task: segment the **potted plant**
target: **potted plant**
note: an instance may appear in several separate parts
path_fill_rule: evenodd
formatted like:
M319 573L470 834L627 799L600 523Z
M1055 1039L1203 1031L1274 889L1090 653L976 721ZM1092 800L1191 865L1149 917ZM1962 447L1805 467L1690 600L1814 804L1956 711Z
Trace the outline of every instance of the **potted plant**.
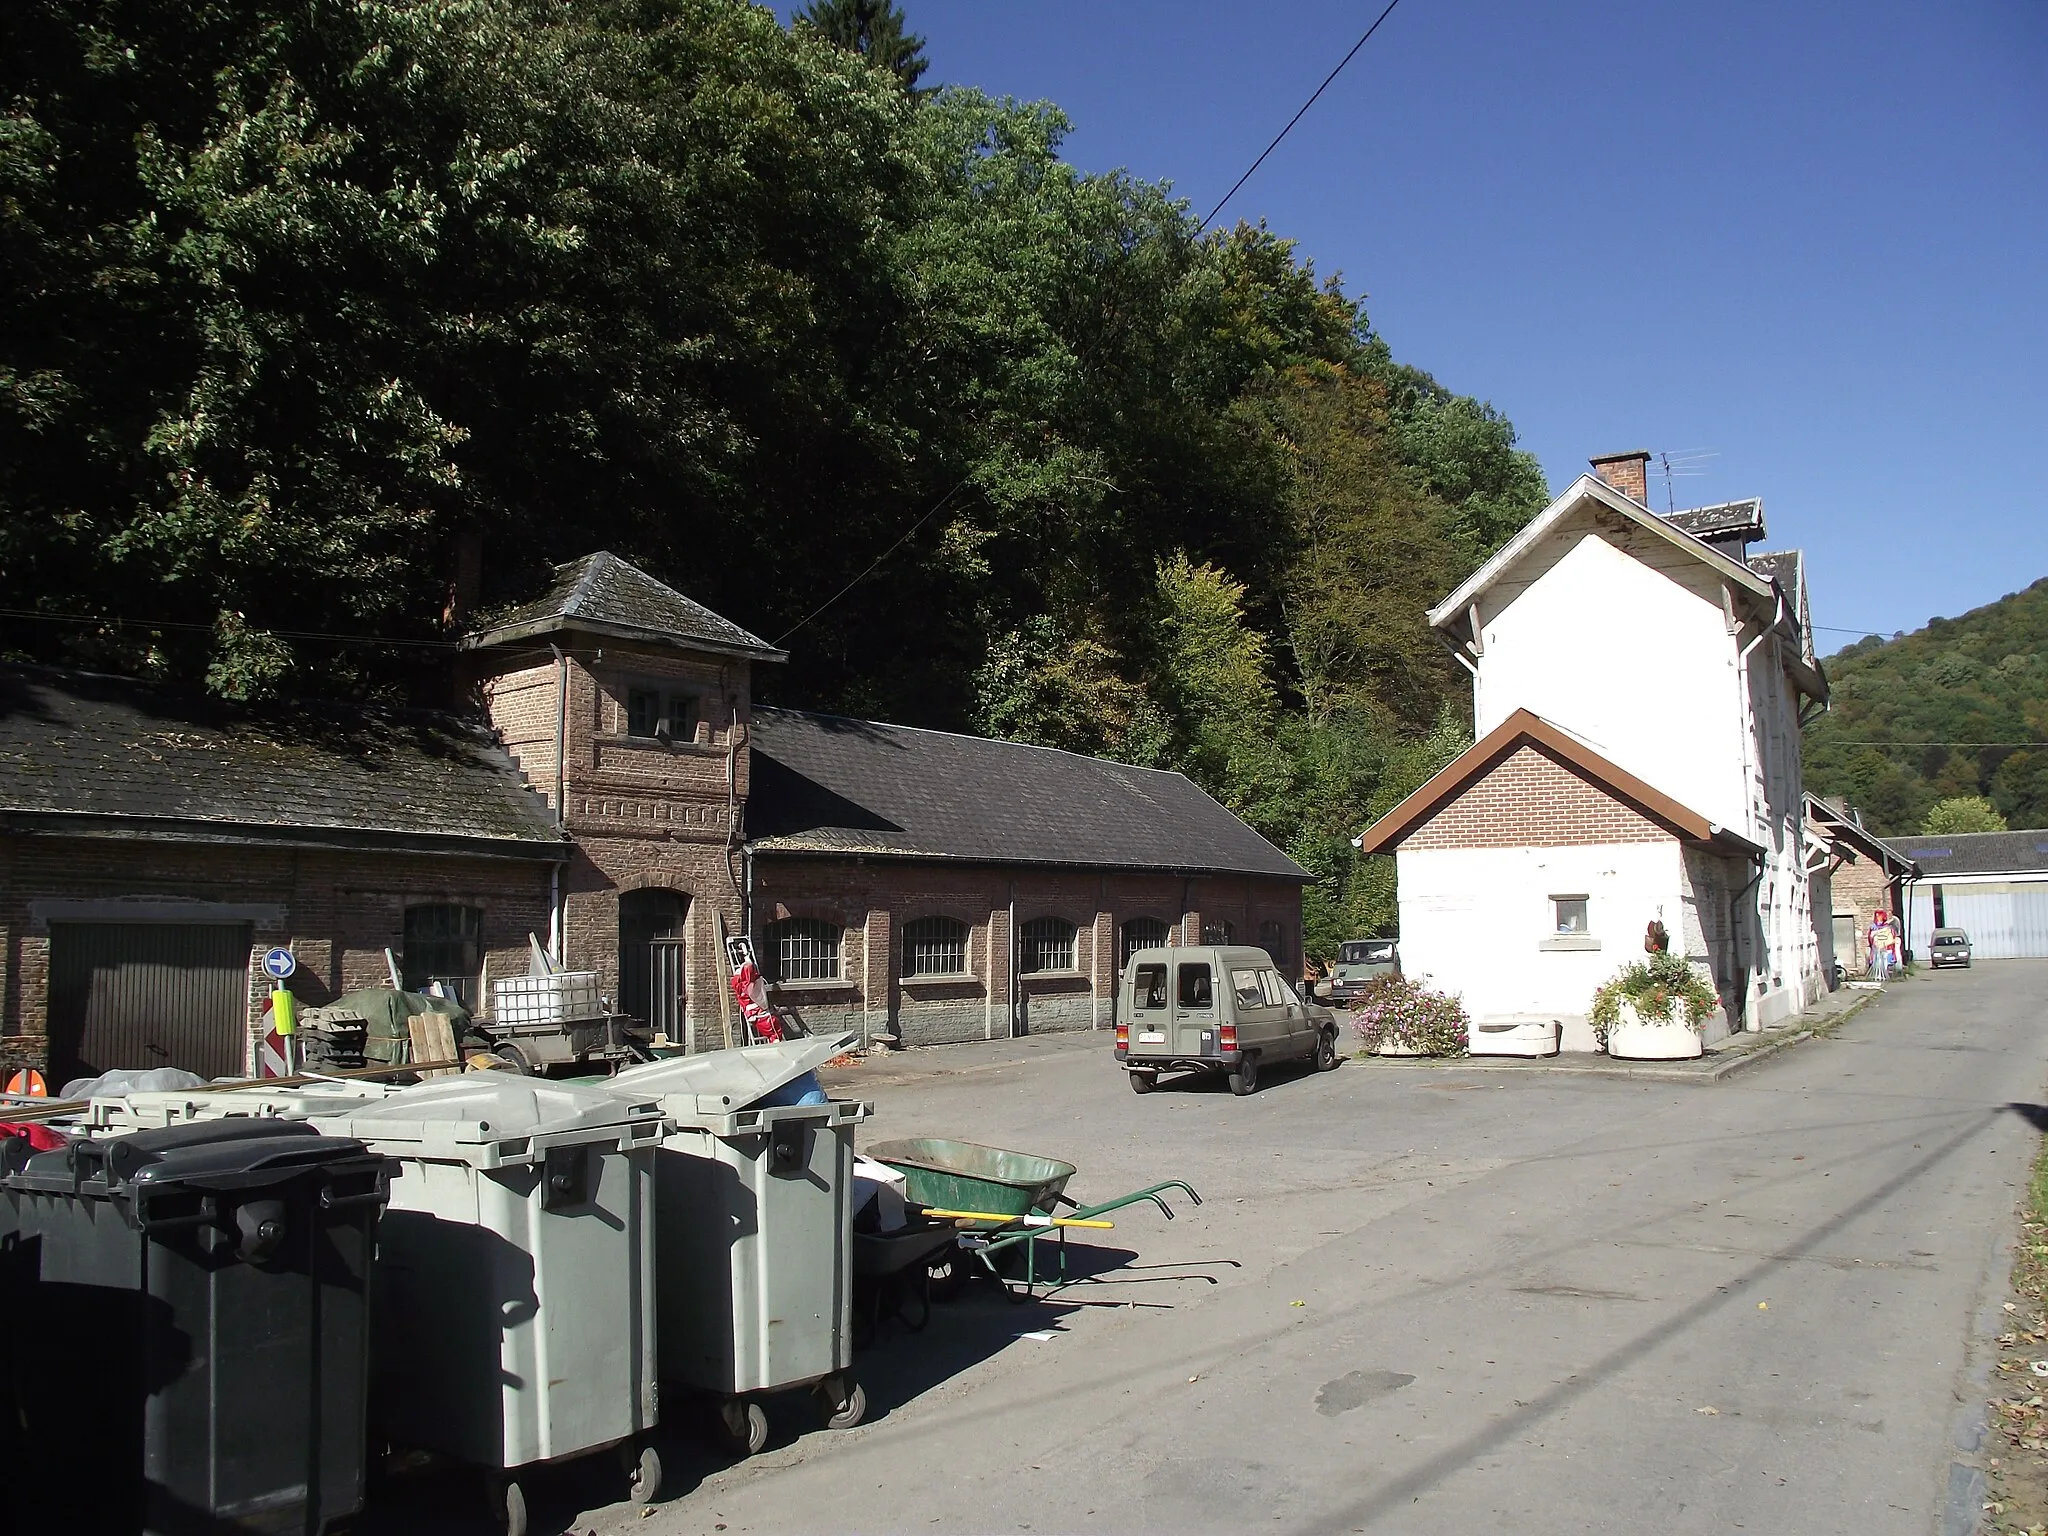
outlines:
M1607 1053L1618 1058L1655 1060L1699 1057L1702 1053L1701 1029L1720 1001L1711 984L1682 957L1659 950L1626 967L1596 991L1589 1017L1598 1039Z
M1459 998L1427 988L1414 979L1387 972L1364 981L1354 1004L1352 1026L1368 1054L1387 1056L1464 1056L1469 1047L1469 1020Z

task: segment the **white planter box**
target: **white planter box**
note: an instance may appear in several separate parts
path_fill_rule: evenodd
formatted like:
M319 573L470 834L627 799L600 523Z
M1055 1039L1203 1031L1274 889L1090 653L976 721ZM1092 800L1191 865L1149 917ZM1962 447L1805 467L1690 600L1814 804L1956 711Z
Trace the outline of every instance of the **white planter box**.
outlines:
M1620 1020L1609 1033L1607 1047L1609 1056L1637 1060L1663 1060L1697 1058L1703 1054L1702 1036L1679 1018L1667 1021L1644 1021L1629 1002L1625 1000L1620 1003Z
M1469 1033L1469 1052L1475 1056L1549 1057L1559 1054L1561 1035L1560 1023L1553 1019L1495 1019L1474 1022Z
M1383 1042L1373 1051L1374 1055L1389 1057L1410 1057L1421 1056L1422 1052L1401 1042L1389 1039Z

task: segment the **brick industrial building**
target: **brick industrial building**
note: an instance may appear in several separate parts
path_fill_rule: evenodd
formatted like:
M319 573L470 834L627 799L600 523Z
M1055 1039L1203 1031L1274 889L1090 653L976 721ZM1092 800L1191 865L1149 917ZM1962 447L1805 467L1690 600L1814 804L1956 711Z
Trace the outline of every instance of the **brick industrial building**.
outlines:
M300 963L293 990L311 1004L385 979L394 964L410 987L436 980L475 1003L494 976L525 968L529 934L539 936L567 968L594 970L619 1008L686 1042L718 1036L723 971L716 933L751 928L787 1002L813 1022L908 1045L1106 1024L1122 953L1138 943L1218 937L1265 944L1285 966L1298 963L1302 869L1181 776L1016 744L752 706L753 668L783 653L608 553L563 565L547 592L474 633L461 653L476 717L314 708L242 709L121 680L24 668L0 669L0 1060L46 1066L56 1080L117 1066L181 1065L213 1076L246 1069L262 986L252 957L287 944Z

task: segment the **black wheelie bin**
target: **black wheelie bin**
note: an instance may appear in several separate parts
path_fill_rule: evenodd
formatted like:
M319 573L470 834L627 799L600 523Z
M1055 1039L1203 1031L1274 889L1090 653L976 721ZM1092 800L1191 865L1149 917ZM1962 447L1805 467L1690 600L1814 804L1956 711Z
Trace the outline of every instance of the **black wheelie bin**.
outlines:
M0 1288L9 1303L0 1392L10 1420L0 1431L0 1501L11 1529L182 1535L231 1531L315 1536L340 1527L362 1508L365 1481L368 1285L388 1178L384 1159L304 1122L236 1120L179 1125L32 1154L21 1140L0 1140Z

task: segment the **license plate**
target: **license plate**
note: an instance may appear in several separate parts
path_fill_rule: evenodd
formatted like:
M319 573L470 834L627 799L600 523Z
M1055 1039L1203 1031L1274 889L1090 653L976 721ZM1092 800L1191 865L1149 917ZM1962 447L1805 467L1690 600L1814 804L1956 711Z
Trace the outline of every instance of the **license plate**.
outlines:
M1150 1032L1142 1032L1136 1037L1139 1044L1153 1044L1164 1043L1166 1038L1164 1032L1152 1031Z

